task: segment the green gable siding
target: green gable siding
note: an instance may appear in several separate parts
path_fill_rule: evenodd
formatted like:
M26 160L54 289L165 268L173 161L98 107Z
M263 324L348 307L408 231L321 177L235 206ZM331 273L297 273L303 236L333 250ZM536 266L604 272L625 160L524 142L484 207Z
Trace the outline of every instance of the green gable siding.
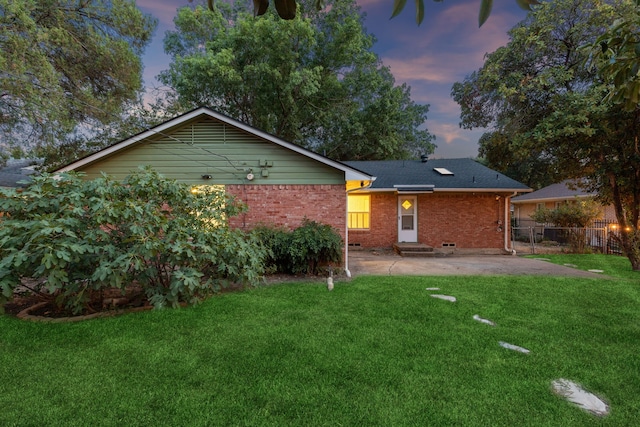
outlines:
M167 177L191 184L234 184L250 182L245 178L251 169L254 178L251 184L344 184L345 180L344 173L300 154L259 138L232 126L207 118L201 118L137 143L108 157L78 169L86 173L89 179L97 177L102 171L121 180L141 165L149 165ZM212 179L204 180L201 175L211 175ZM269 176L262 176L264 170Z

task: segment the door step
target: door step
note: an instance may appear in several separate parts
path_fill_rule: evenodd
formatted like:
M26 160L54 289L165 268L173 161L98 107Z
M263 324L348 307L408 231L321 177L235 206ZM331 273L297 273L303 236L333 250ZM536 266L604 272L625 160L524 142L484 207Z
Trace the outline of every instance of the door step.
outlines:
M439 255L439 253L435 252L433 247L424 244L418 243L395 243L393 246L395 252L404 257L434 257Z

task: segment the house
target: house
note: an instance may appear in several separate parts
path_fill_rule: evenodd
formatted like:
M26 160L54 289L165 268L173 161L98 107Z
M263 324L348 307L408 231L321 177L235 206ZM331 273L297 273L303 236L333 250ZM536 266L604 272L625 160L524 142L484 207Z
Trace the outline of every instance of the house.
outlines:
M164 176L193 186L210 185L223 186L227 193L236 197L247 205L248 211L229 220L231 226L249 230L258 225L278 225L293 229L299 227L305 218L330 225L339 232L344 241L348 242L346 219L347 191L368 185L376 178L345 164L330 159L266 133L207 108L199 108L194 110L76 161L54 172L78 171L85 173L88 179L98 178L103 172L122 180L140 165L149 165Z
M574 181L566 180L560 183L553 184L536 191L518 196L512 199L514 223L518 226L533 226L536 222L530 217L534 212L540 209L557 209L561 204L572 203L581 200L585 200L594 198L595 194L584 190L577 186ZM614 208L610 206L602 207L602 211L599 219L605 222L615 222L616 220Z
M509 198L519 191L528 191L527 187L469 159L416 161L338 162L261 131L207 108L199 108L74 162L56 171L82 171L91 180L103 172L122 180L140 165L149 165L165 176L194 186L207 185L223 186L227 193L237 197L248 206L248 211L229 220L231 226L249 230L257 225L279 225L294 229L306 218L331 225L342 235L347 256L349 247L390 247L398 241L420 242L450 249L502 252L508 250ZM348 273L348 255L345 267Z
M424 155L421 160L352 161L344 163L377 177L370 185L349 192L349 245L368 248L375 247L389 247L397 243L420 243L444 253L511 253L510 240L510 198L521 192L531 191L528 187L471 159L440 159L430 160Z

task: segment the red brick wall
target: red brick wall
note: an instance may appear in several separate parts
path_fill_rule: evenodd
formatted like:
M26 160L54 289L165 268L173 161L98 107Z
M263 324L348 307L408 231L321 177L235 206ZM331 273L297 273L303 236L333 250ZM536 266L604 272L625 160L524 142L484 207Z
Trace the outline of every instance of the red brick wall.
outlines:
M230 219L230 226L249 230L258 225L277 225L292 229L299 227L305 217L311 220L330 225L345 239L346 211L345 185L266 185L225 185L226 191L248 205L248 211Z
M418 241L438 249L444 243L454 243L457 249L478 249L483 248L500 249L504 248L504 231L498 231L498 220L502 221L502 227L505 227L504 208L504 195L497 200L495 194L461 194L455 193L445 194L434 193L418 195ZM351 244L359 244L363 247L390 247L397 242L397 195L392 193L371 193L371 230L349 230L349 240Z
M397 242L397 195L393 193L370 193L370 230L349 230L349 244L359 244L363 247L373 248L378 247L390 247Z

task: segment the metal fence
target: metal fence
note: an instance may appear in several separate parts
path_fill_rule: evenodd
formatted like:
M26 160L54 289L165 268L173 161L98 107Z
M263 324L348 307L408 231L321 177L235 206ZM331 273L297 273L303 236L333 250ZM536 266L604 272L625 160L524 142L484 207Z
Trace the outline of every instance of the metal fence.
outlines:
M608 254L622 254L617 238L618 229L612 226L615 222L603 221L594 221L590 227L581 228L575 227L557 227L551 224L541 224L534 221L520 220L512 226L512 240L522 242L529 243L534 254L536 246L544 241L553 242L566 247L571 250L581 251L588 250Z

